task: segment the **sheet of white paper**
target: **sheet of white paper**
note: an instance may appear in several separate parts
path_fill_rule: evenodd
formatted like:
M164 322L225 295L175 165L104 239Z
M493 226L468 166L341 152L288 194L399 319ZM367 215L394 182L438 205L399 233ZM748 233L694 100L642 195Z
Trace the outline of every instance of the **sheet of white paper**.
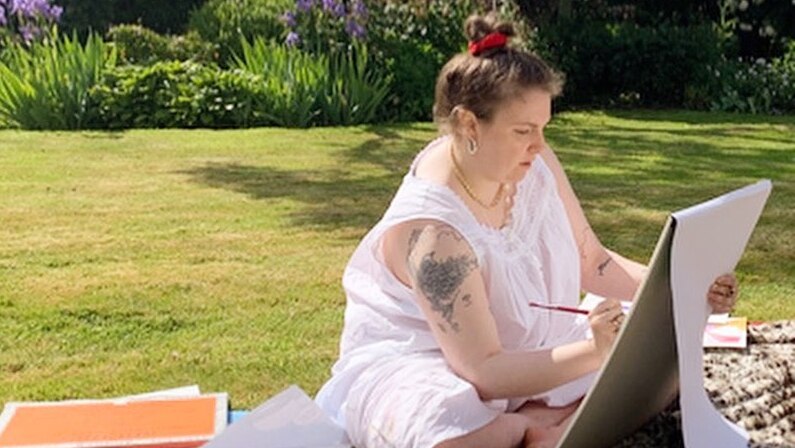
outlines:
M733 271L742 254L771 189L770 181L762 181L752 185L704 203L672 214L676 222L671 251L671 282L680 379L680 404L682 412L682 428L685 445L689 448L710 448L715 447L730 448L747 446L749 437L746 431L723 417L714 407L705 391L703 381L703 356L702 343L704 331L710 310L706 297L707 290L717 276Z
M160 397L192 397L201 395L199 385L190 385L181 387L155 391L122 397L124 399L144 399Z
M237 448L246 447L269 448L350 448L345 431L337 425L298 387L293 385L266 401L241 420L229 426L220 434L202 448Z
M578 308L588 311L592 310L600 303L606 299L601 296L591 293L586 293L580 303ZM630 312L632 307L633 303L632 301L621 301L622 311L626 314Z

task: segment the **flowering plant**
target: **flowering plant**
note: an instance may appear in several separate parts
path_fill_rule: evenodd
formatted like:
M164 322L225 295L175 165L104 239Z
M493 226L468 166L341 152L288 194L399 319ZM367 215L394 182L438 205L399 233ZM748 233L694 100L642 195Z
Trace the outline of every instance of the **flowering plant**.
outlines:
M0 37L17 41L21 41L28 45L36 40L45 38L51 27L59 21L64 8L50 3L50 0L0 0Z
M333 50L346 50L356 41L361 41L365 39L367 34L366 27L369 11L363 0L296 0L294 9L286 11L280 18L285 27L284 43L290 46L300 47L316 53L323 53Z

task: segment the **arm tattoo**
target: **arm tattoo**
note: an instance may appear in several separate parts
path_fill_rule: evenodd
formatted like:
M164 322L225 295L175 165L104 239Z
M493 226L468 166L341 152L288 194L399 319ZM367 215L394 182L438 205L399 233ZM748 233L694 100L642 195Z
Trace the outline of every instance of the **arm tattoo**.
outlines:
M465 307L471 304L471 295L467 293L462 293L460 288L469 273L478 266L477 260L469 254L451 256L443 260L437 259L435 251L430 251L422 256L418 264L408 263L410 274L431 305L432 310L440 313L449 326L456 332L460 331L460 324L454 320L453 315L456 303L460 301ZM422 230L413 230L409 240L409 258L413 253ZM459 242L462 238L459 234L449 230L437 231L436 239L453 236ZM446 332L445 326L439 323L440 330Z
M597 266L598 274L600 276L604 276L604 271L607 266L612 260L612 258L608 257L605 261L601 263Z

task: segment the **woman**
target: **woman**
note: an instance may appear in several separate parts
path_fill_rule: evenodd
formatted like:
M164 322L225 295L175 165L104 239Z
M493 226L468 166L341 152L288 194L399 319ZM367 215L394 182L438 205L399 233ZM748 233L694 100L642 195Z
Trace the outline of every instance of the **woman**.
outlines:
M345 271L343 282L348 299L339 361L334 366L332 379L320 390L316 401L346 429L356 447L474 447L553 446L611 347L624 317L618 299L631 300L643 277L645 267L604 248L590 228L577 199L555 155L545 143L543 132L551 116L551 99L560 92L561 79L538 57L506 45L514 31L512 25L489 17L470 17L465 26L470 42L469 51L451 58L437 79L434 115L444 135L419 152L386 214L359 245ZM582 289L608 298L585 318L528 306L529 301L577 307ZM736 279L726 274L713 284L707 298L717 312L728 311L736 301Z

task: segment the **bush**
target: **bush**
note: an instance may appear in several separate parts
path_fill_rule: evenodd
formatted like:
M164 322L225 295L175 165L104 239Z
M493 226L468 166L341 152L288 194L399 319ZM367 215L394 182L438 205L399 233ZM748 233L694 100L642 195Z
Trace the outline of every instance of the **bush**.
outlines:
M727 61L715 70L714 74L719 83L720 89L711 105L713 110L736 112L745 112L757 114L778 114L795 112L795 41L790 41L786 47L787 51L783 56L769 61L762 59L753 60L741 59L734 61Z
M312 125L348 125L372 122L376 111L388 92L389 80L368 67L369 57L365 46L355 45L349 52L327 55L315 55L298 49L267 42L261 38L256 38L253 43L243 40L242 45L242 57L235 58L235 64L238 68L261 76L266 99L265 112L269 119L281 126L306 127Z
M284 26L280 21L279 17L292 3L288 0L208 0L198 9L191 13L188 28L196 32L203 40L217 45L219 56L218 61L226 67L233 59L234 55L241 55L241 39L252 41L256 36L269 40L275 40L284 34Z
M120 61L124 63L148 65L159 61L172 60L192 60L198 62L213 62L217 55L217 51L214 45L201 40L197 33L191 32L183 36L172 36L160 35L154 31L140 25L125 24L112 27L107 34L107 38L113 42L118 50Z
M237 67L250 73L261 76L263 88L268 99L266 112L270 120L281 126L307 127L316 120L320 112L318 100L324 94L329 82L328 59L324 56L314 56L296 49L289 49L280 45L266 42L261 38L257 38L252 45L247 40L242 40L242 58L236 58L235 63Z
M566 85L562 99L563 105L631 106L708 107L712 85L711 70L720 64L722 44L721 36L710 24L681 27L663 24L655 27L644 27L628 23L594 22L562 22L539 32L535 37L535 43L540 53L566 75Z
M88 99L90 90L100 79L103 71L115 65L116 58L115 51L107 46L98 35L91 35L83 46L75 35L71 37L61 37L41 43L35 43L29 48L17 43L6 48L0 66L0 119L9 125L29 129L80 129L86 127L91 109Z
M319 123L326 125L352 125L375 122L377 111L382 105L390 90L391 77L383 75L380 71L372 69L366 45L356 43L349 51L330 55L329 63L330 83L321 99L321 115Z
M379 13L371 15L367 24L369 44L377 54L379 62L393 77L392 93L381 111L381 119L404 121L431 119L432 112L434 84L441 67L455 54L466 49L466 40L463 30L463 24L469 15L476 12L483 13L482 2L467 0L453 2L438 0L404 2L391 0L369 0L369 8Z
M223 71L214 66L206 66L190 61L157 62L149 67L131 65L116 68L105 75L102 83L91 90L91 101L97 112L93 126L110 129L145 128L242 127L271 124L262 112L264 101L261 78L242 71Z

